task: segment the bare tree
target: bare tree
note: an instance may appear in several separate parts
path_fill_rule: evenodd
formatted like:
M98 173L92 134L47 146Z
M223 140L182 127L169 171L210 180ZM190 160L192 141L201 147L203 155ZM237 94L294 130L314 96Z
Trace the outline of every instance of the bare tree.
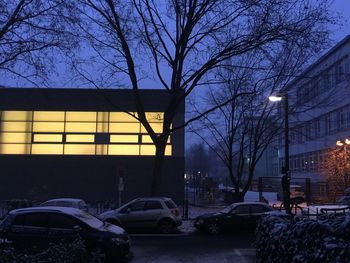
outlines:
M336 198L343 194L344 190L350 186L350 172L349 157L349 153L346 145L342 146L344 147L339 147L330 149L326 152L324 161L321 165L322 172L325 176L329 189L329 197L333 200L331 201L336 201Z
M137 111L137 117L150 135L156 147L156 152L152 186L152 194L157 195L160 191L164 155L167 139L174 130L181 128L193 121L241 96L256 92L252 88L225 101L188 121L181 127L172 127L172 122L185 98L196 89L204 89L207 84L215 81L214 70L223 66L228 58L234 59L253 50L276 48L291 42L302 45L306 43L312 47L325 40L327 36L325 25L333 21L327 11L330 1L324 0L315 2L300 0L283 1L279 0L195 0L191 1L183 0L156 1L152 0L128 0L124 1L110 0L97 1L91 0L79 0L79 5L82 16L86 19L86 23L80 25L95 52L89 63L94 62L94 67L100 65L104 75L103 84L114 83L126 76L127 87L131 87L134 92L135 104ZM139 81L149 75L153 76L159 84L158 88L163 88L168 92L170 100L164 112L163 132L158 134L154 131L145 116L144 103L139 93ZM85 78L99 86L95 79L84 74ZM76 65L76 69L83 73L82 68Z
M49 71L52 64L52 59L58 56L57 51L55 54L51 52L54 48L62 50L68 50L77 45L78 40L74 38L73 30L68 30L70 26L77 21L78 16L74 10L74 6L67 1L63 0L0 0L0 71L2 75L11 76L24 79L32 84L39 78L43 80Z

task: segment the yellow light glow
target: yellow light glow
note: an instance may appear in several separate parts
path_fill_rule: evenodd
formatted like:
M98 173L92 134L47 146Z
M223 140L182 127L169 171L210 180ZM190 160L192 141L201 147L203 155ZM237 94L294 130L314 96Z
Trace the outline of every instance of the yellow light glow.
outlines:
M138 143L138 135L110 135L110 142L113 143Z
M106 144L97 144L96 147L96 155L107 155L108 153L108 145Z
M171 145L167 145L165 151L165 156L171 156L172 154L172 146Z
M74 121L83 122L96 122L96 118L97 114L96 112L77 112L67 111L66 114L66 121L69 122L76 122Z
M139 133L140 131L140 124L138 123L110 123L109 126L109 132L112 133Z
M0 144L0 154L30 154L30 144Z
M33 125L33 132L64 132L64 122L34 122Z
M91 133L95 133L96 131L96 123L84 122L66 122L66 127L65 131L68 132L74 132Z
M62 142L63 135L61 134L34 134L34 142Z
M30 122L3 122L1 126L1 131L4 132L31 132L32 127L32 123Z
M148 135L142 135L142 143L153 143L153 142L150 136ZM167 141L167 143L170 143L170 136Z
M2 121L31 121L32 119L32 111L3 111L1 117Z
M156 150L155 145L141 145L140 151L140 155L150 155L154 156L156 152Z
M136 116L137 116L137 114L133 112L132 112L129 114L128 114L124 112L110 112L110 122L139 122L136 118L132 116L133 115Z
M3 143L31 143L31 133L0 133L0 142Z
M95 145L93 144L65 144L64 149L64 154L67 155L95 155Z
M139 145L109 145L108 148L108 154L111 155L139 155Z
M109 122L109 112L98 112L97 115L97 122Z
M97 132L100 133L108 133L108 131L109 123L107 122L98 122L97 125Z
M67 134L66 137L66 142L89 142L93 143L94 141L94 135L92 134L87 134L89 135L83 134Z
M63 153L63 144L32 144L32 154L42 154L49 155L53 154L62 155Z
M155 133L162 133L163 129L163 123L150 123L150 125ZM141 125L141 133L147 133L147 132L143 125Z
M34 114L34 121L55 121L57 122L64 121L65 115L66 114L62 111L35 111Z
M162 123L164 119L164 113L160 112L146 112L146 118L148 121L149 122L158 122Z

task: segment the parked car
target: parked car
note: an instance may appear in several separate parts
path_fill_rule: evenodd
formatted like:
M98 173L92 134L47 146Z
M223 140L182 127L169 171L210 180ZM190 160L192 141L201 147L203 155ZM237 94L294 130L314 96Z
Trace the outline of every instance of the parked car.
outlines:
M98 260L110 261L130 255L130 239L127 233L122 228L109 224L103 222L97 218L79 209L74 208L56 207L33 207L31 208L18 209L10 211L6 218L1 222L0 229L0 239L10 241L16 250L36 251L40 251L48 247L50 243L61 242L70 242L79 235L83 240L87 249L90 253L92 259L97 259L92 262L99 262Z
M346 205L350 206L350 196L342 196L337 199L337 204L342 205Z
M290 198L301 197L304 199L306 198L306 195L302 186L298 185L292 185L294 184L290 185ZM277 200L281 201L283 198L283 190L284 189L280 188L278 193L277 194Z
M88 211L87 206L87 205L84 200L80 199L72 198L60 198L56 199L52 199L40 204L39 206L51 206L70 207L80 209L86 212Z
M194 222L194 226L200 231L206 231L212 234L217 234L223 231L228 230L240 229L253 230L255 229L262 215L266 213L275 210L267 204L262 202L238 202L240 203L235 203L229 206L217 213L212 213L201 215L195 218Z
M139 228L157 229L163 233L171 233L176 227L181 225L182 221L179 212L178 208L171 198L164 197L152 197L148 198L138 198L131 201L117 209L108 211L103 213L98 216L101 220L120 226L128 230L141 229Z

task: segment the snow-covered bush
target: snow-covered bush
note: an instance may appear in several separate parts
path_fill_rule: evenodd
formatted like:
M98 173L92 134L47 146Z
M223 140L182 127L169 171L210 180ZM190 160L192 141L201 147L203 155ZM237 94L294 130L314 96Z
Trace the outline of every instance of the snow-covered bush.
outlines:
M305 218L296 218L293 220L277 215L268 215L263 218L257 229L257 239L256 243L257 251L257 262L264 262L275 263L286 262L290 263L315 262L321 262L325 263L332 262L350 262L350 215L346 214L341 216L329 215L325 215L316 220Z
M40 262L57 263L78 263L89 262L88 254L85 248L84 242L79 237L77 239L69 243L51 244L48 249L36 254L22 252L18 252L12 247L8 247L0 249L0 262L3 263L14 263L12 262L21 263L36 263Z

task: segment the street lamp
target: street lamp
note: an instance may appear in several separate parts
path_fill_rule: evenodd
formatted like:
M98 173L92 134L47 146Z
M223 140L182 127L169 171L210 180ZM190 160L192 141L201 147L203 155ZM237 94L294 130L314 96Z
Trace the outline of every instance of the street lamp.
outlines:
M278 96L269 96L269 100L272 102L278 102L283 101L284 103L284 116L285 120L284 131L285 142L284 140L285 152L285 163L283 171L281 171L285 174L282 177L283 199L284 205L287 213L291 215L290 198L290 180L289 159L289 127L288 112L289 108L288 101L288 97L287 92L283 94Z
M185 173L184 175L185 191L185 197L183 211L183 215L184 219L188 220L188 185L189 175Z

